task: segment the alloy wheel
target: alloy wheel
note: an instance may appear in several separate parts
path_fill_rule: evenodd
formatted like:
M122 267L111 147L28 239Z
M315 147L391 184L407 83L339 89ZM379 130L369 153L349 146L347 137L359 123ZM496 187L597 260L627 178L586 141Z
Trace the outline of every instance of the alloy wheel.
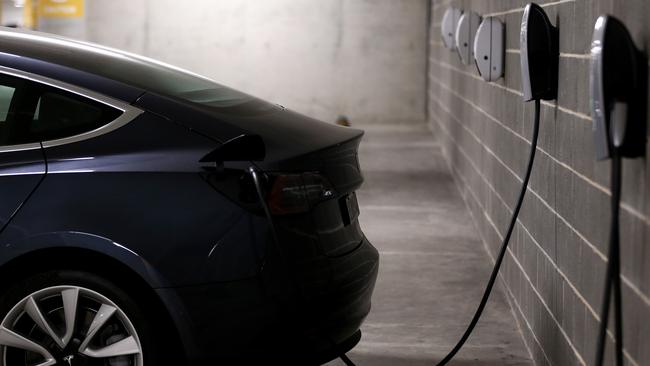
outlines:
M57 286L43 289L33 293L16 304L8 313L0 325L0 366L48 366L53 365L76 366L143 366L142 347L135 328L125 313L111 300L95 291L77 286Z

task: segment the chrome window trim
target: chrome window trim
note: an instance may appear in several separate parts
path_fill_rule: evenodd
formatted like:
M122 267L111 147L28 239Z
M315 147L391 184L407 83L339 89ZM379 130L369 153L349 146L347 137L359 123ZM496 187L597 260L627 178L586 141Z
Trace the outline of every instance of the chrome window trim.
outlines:
M79 134L57 139L25 144L15 145L0 146L0 153L33 150L41 148L46 148L64 145L94 138L113 131L127 124L145 112L143 110L127 103L77 86L43 76L26 72L21 70L0 66L0 74L7 75L27 80L59 89L109 106L122 112L119 117L96 129Z
M40 149L41 147L41 143L29 143L27 144L0 146L0 153L13 152L32 150Z

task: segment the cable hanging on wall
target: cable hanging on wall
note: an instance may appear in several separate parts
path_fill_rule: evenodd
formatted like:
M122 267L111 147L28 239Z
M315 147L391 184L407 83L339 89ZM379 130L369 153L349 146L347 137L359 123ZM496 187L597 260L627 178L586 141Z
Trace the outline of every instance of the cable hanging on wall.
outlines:
M525 101L534 101L534 125L527 167L517 202L513 211L510 222L503 240L487 285L479 305L463 335L454 347L436 366L443 366L453 359L471 335L483 312L491 294L508 247L510 239L518 218L528 186L534 162L539 133L541 100L555 99L557 95L557 76L559 52L558 47L558 33L557 28L553 27L543 9L537 5L532 3L525 6L522 22L520 44L521 42L521 61L522 79ZM477 34L475 49L482 47L481 40Z
M606 272L595 365L601 366L604 361L606 340L613 292L614 314L615 325L614 334L616 364L620 366L624 365L623 340L623 331L620 256L620 213L622 169L622 157L633 158L645 156L646 127L647 63L646 57L635 46L625 26L616 18L609 16L600 16L596 22L591 45L590 85L591 93L591 109L594 122L594 134L597 160L611 159L611 217L608 260Z
M611 217L608 255L595 365L602 366L604 361L611 303L613 303L614 328L612 337L615 345L614 358L618 366L624 366L620 240L620 214L622 179L622 159L641 157L645 155L646 144L647 56L637 49L626 27L617 19L611 16L600 16L596 22L591 45L590 85L591 95L591 114L593 118L595 145L598 160L611 159ZM452 360L468 339L480 319L492 291L507 249L528 185L534 161L540 122L540 100L551 100L557 97L559 44L558 29L552 25L543 9L535 3L525 6L521 24L520 51L522 85L524 101L535 101L534 129L527 168L518 199L487 285L478 307L465 331L456 345L436 366L443 366ZM475 61L479 71L487 82L496 79L485 76L493 70L491 57L502 40L497 36L496 48L493 34L485 30L486 19L477 31L474 45ZM456 32L456 38L471 38L471 26L461 21ZM445 17L449 29L458 11L450 8ZM443 37L452 37L453 33L443 32ZM499 25L498 19L486 18Z

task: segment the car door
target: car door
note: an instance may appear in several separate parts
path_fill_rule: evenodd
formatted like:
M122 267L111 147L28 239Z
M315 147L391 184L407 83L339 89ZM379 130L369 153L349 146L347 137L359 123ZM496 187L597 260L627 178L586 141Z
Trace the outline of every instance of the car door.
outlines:
M43 151L40 142L27 142L16 138L16 128L32 119L34 114L28 112L30 108L26 96L29 91L30 81L7 75L0 75L0 231L4 230L10 220L37 187L46 174L46 164Z

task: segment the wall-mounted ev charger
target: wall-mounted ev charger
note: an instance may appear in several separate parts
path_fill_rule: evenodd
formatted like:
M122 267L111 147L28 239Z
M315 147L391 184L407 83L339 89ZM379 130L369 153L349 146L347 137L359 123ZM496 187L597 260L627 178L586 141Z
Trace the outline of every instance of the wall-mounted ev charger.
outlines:
M625 26L616 18L609 16L600 16L596 22L591 47L591 70L590 79L592 116L594 121L594 133L597 158L601 160L611 157L613 149L617 149L622 157L639 157L645 155L646 123L646 94L647 64L644 56L635 46Z
M645 155L646 136L647 58L636 47L623 23L611 16L601 16L596 20L591 46L591 68L590 73L591 109L594 126L594 134L597 160L601 160L611 158L611 217L608 261L603 300L595 366L603 365L607 330L613 289L614 295L614 310L615 326L614 333L616 366L624 366L621 281L620 270L620 209L622 173L622 157L633 158Z
M455 42L457 51L463 64L468 65L474 60L474 41L477 30L481 22L481 18L475 11L467 11L459 19L455 33Z
M491 274L480 302L467 328L455 346L436 366L442 366L451 361L467 340L481 317L495 284L502 263L504 258L526 194L535 158L539 133L540 117L540 99L554 98L557 94L557 64L559 56L557 49L557 31L550 24L546 15L541 7L531 3L526 7L521 25L521 38L522 66L524 66L524 53L526 53L526 68L522 68L522 81L524 88L528 88L524 99L535 101L534 125L527 167L516 204L513 209L509 225L503 239ZM475 52L476 62L483 77L487 80L497 75L491 72L502 71L502 66L492 69L495 65L495 61L503 62L504 43L503 26L501 22L495 18L486 18L481 25L475 39ZM488 70L480 68L489 64L484 61L492 61ZM539 54L543 61L534 59Z
M559 40L557 28L552 25L546 13L539 5L532 3L525 7L521 23L520 44L520 55L523 91L523 97L525 101L538 99L549 100L555 99L557 95L559 51Z
M483 20L479 26L476 33L473 46L474 52L474 59L479 73L485 81L491 82L496 80L503 76L505 49L505 39L504 24L498 19L494 17L488 17Z
M457 27L458 22L462 14L461 10L453 7L449 7L445 12L442 19L441 28L441 33L444 45L453 51L456 47L455 38L455 34Z

